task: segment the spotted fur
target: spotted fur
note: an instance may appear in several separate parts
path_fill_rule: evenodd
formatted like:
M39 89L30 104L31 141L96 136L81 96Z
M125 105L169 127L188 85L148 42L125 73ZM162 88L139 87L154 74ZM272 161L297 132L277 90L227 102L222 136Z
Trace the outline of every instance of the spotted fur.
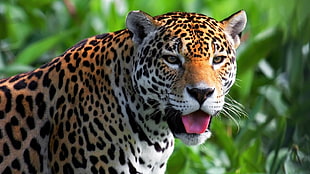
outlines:
M174 137L180 138L183 142L189 145L202 144L211 134L209 128L200 134L186 132L181 120L181 116L198 111L214 116L223 109L225 96L234 82L236 73L235 49L239 46L239 36L245 26L246 20L245 12L241 11L220 22L201 14L176 12L153 17L141 11L133 11L128 14L126 24L128 29L95 36L85 39L48 63L33 71L0 80L0 172L5 173L132 173L164 173L167 161L174 148Z

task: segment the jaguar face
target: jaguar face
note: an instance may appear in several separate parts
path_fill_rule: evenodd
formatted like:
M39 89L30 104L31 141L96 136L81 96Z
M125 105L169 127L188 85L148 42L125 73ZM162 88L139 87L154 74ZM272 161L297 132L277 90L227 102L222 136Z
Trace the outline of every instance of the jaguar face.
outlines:
M136 58L134 62L133 77L133 85L136 91L140 93L145 103L151 105L157 103L164 111L165 115L163 119L167 121L168 125L175 137L180 138L185 144L192 145L196 145L202 143L211 136L210 125L213 116L217 115L223 108L225 96L235 81L236 73L236 65L235 50L238 46L240 41L239 35L245 27L246 18L244 12L241 11L220 22L200 14L176 13L166 14L166 17L155 18L147 17L147 24L139 23L140 27L143 31L138 33L132 30L137 47ZM140 34L139 38L134 36ZM144 34L141 33L148 31Z

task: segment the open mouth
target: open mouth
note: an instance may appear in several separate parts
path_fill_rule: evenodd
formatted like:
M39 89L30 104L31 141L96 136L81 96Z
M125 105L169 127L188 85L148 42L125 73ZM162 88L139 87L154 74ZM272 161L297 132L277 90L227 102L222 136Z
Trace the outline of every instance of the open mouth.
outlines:
M208 114L204 113L204 112L199 110L199 111L194 112L190 114L182 116L181 119L182 117L183 126L184 126L187 133L194 133L199 134L204 133L209 126L211 120L211 116Z
M168 119L168 124L171 130L174 134L184 133L191 134L201 134L205 132L209 129L211 123L212 117L212 116L200 110L196 111L187 115L184 115L180 116L181 115L170 117Z

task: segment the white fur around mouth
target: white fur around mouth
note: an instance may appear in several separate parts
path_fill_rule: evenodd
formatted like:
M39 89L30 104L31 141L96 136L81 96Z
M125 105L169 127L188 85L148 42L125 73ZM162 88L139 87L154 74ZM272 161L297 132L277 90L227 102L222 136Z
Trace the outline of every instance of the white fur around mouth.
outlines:
M208 139L211 137L211 132L207 129L204 133L198 134L179 133L176 133L175 136L180 139L182 140L182 142L188 145L199 145L203 143Z

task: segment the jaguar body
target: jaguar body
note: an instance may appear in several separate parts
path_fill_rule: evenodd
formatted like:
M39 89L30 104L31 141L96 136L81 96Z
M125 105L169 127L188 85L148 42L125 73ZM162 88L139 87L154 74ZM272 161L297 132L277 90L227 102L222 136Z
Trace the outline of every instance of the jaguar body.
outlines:
M50 62L30 72L20 74L0 80L0 172L5 173L129 173L157 174L165 172L167 161L174 148L174 139L179 138L187 145L197 145L202 143L211 136L210 125L211 119L223 109L225 96L235 81L236 71L236 62L235 51L240 42L240 35L245 26L246 16L244 11L240 11L221 21L217 21L204 15L195 13L175 12L153 17L141 11L133 11L128 14L126 21L126 29L115 32L98 35L86 39L78 43Z

